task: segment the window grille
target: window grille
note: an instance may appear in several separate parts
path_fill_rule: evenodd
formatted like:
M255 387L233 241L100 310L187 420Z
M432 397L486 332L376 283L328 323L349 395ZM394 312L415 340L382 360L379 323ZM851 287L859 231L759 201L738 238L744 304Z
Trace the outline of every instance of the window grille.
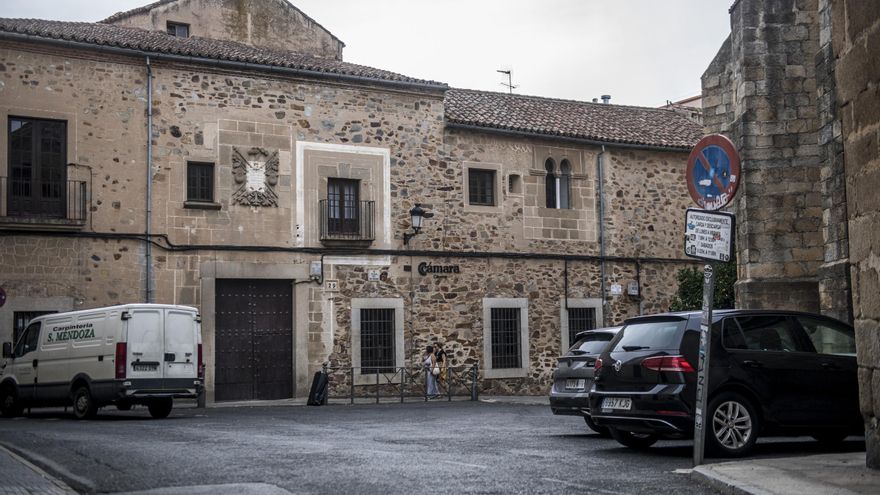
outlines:
M395 361L394 322L395 310L391 308L382 308L378 309L370 308L362 308L360 326L361 350L361 374L380 373L395 373Z
M491 170L473 169L468 169L469 197L469 204L473 205L490 206L495 206L495 171Z
M493 369L522 368L521 355L521 326L520 322L521 314L520 308L491 308L491 348L492 354L491 363Z
M596 328L596 308L568 308L568 326L569 344L572 345L576 342L576 335L580 332L587 330L591 330Z

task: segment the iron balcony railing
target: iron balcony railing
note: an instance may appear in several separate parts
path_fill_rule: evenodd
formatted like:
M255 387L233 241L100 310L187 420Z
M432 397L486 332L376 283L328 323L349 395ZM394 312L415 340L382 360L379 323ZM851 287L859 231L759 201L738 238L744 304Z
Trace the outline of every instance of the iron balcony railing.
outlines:
M72 180L41 180L0 177L0 215L8 220L20 220L28 222L51 221L64 221L76 223L84 223L87 215L87 189L85 181Z
M319 200L320 208L320 240L325 241L332 241L336 240L347 241L373 241L375 237L374 223L375 201L341 201L340 200Z

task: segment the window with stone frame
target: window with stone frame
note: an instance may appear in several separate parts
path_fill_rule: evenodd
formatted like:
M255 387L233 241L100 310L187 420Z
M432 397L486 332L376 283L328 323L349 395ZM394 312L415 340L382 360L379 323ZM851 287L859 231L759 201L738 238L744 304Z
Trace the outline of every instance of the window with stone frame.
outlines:
M187 201L199 203L214 203L214 164L205 162L187 162Z
M166 25L167 34L177 37L188 38L189 36L189 24L176 22L168 21Z
M361 344L360 348L361 360L361 373L395 373L395 310L391 308L361 308L360 328Z
M568 335L570 344L576 342L576 335L583 331L595 329L597 325L596 312L596 308L592 307L568 307Z
M483 316L482 322L483 330L483 378L488 379L520 378L528 376L530 364L530 349L528 321L529 298L482 298Z
M551 158L545 159L545 207L551 209L567 209L571 208L570 194L571 182L571 165L568 159L563 159L559 165L559 171L556 170L556 162Z
M468 168L468 197L470 205L487 206L495 206L496 202L495 193L496 171L474 168Z

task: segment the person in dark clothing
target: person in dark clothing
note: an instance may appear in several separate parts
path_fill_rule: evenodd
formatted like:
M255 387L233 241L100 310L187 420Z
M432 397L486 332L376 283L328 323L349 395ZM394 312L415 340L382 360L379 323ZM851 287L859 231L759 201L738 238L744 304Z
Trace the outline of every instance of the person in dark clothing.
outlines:
M438 342L434 344L435 354L435 360L437 364L440 368L440 373L438 376L438 382L445 387L447 379L447 357L445 352L441 344Z

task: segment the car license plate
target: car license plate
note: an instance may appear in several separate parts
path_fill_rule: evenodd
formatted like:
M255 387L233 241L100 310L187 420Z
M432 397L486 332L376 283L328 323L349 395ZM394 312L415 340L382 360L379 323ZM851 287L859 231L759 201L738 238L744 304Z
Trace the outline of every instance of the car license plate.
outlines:
M566 379L565 389L576 389L581 390L585 389L586 383L586 379Z
M632 405L630 398L624 398L610 397L608 398L604 398L602 404L602 410L630 410Z
M158 365L154 363L146 364L136 363L132 363L132 371L155 371L158 367Z

